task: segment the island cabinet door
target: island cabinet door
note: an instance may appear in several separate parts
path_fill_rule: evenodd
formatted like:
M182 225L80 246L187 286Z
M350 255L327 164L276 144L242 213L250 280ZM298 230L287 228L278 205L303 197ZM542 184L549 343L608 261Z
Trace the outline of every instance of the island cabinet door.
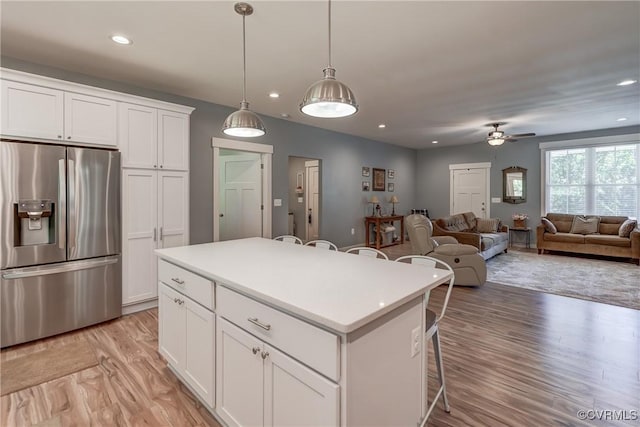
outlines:
M262 342L222 318L218 317L217 321L216 346L216 413L230 426L263 426L263 386L263 356L265 356Z
M190 299L184 298L185 302L186 331L185 329L186 344L185 348L186 354L184 365L184 375L186 380L196 392L211 408L215 405L214 380L215 354L214 350L215 342L215 315L210 311Z
M339 386L270 346L265 345L266 358L264 368L264 388L265 392L264 425L270 427L285 426L339 426Z
M186 299L186 298L163 283L159 283L159 352L176 370L181 371L185 358L185 322L186 317L184 303L180 303Z

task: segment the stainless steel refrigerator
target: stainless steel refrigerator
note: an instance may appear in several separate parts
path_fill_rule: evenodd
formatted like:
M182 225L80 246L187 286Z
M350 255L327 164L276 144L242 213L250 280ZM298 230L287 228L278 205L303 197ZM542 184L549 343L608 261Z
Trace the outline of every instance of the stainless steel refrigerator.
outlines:
M9 141L0 141L0 340L3 347L57 334L121 316L121 280L120 155L117 151Z

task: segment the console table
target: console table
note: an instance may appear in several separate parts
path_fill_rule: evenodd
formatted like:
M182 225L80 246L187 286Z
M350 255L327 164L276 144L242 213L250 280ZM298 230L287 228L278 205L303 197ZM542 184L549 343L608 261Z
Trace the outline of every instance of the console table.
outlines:
M367 247L372 246L378 249L385 247L404 243L404 224L402 215L395 215L393 216L383 216L379 217L375 216L369 216L365 217L365 222L366 244ZM392 242L386 245L381 245L381 234L380 225L383 223L393 223L398 220L400 223L400 240ZM376 236L374 245L370 243L370 225L375 225Z

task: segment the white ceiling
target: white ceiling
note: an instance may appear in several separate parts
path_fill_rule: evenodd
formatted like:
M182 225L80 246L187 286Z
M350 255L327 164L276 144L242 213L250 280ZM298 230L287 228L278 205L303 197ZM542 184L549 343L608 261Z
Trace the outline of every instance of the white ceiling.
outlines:
M506 133L534 132L543 135L640 124L640 83L620 88L615 84L625 79L640 80L640 2L588 1L584 2L340 1L333 1L333 62L338 78L354 91L361 110L353 117L340 119L319 119L302 116L297 107L307 87L320 78L327 59L327 3L323 1L251 1L256 13L247 18L247 95L252 111L279 118L282 113L290 114L289 120L413 148L432 147L431 140L440 140L439 146L481 142L489 130L486 123L503 120ZM1 1L1 47L2 55L234 107L240 106L242 81L241 17L233 11L234 1L53 2ZM120 47L107 38L116 32L132 37L134 44ZM272 89L282 94L276 101L267 96ZM388 126L379 130L379 122Z

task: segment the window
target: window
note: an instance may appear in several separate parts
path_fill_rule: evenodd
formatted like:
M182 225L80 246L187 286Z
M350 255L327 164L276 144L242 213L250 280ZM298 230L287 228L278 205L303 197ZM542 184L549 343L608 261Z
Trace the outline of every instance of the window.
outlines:
M546 149L545 154L545 211L558 213L624 216L636 218L640 215L640 143L632 144L604 145L558 149Z

